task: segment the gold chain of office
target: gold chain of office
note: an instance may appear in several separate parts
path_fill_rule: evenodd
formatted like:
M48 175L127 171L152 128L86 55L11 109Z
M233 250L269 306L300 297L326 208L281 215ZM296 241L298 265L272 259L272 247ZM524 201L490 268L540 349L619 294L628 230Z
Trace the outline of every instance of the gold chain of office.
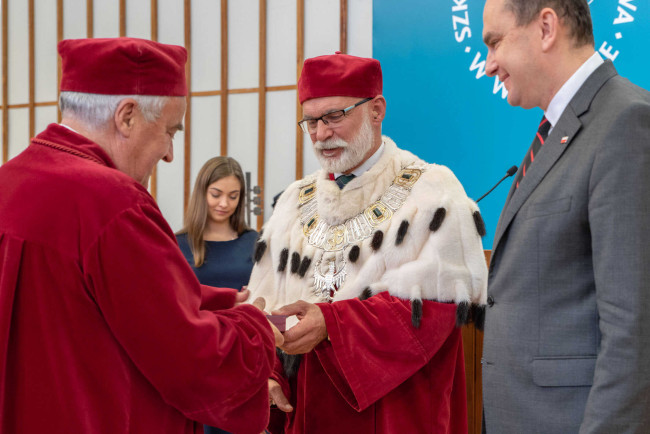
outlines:
M320 218L317 212L316 187L316 181L302 187L299 194L300 220L303 227L303 232L311 246L330 252L341 251L351 244L355 244L371 236L375 228L385 221L391 219L394 213L400 208L407 198L413 186L420 177L425 168L408 166L400 171L391 184L378 200L357 215L338 225L330 225Z

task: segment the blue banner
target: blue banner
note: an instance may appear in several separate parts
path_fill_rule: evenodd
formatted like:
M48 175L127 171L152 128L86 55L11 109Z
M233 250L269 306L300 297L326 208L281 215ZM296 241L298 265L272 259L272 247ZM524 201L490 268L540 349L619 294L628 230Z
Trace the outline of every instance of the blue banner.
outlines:
M427 161L448 166L460 180L471 198L477 199L497 182L512 165L519 165L532 140L543 113L540 109L525 110L509 106L506 100L507 92L498 79L485 76L485 62L487 50L482 41L482 17L484 0L373 0L373 57L381 61L384 77L384 94L387 100L387 115L383 125L383 133L394 139L399 146L412 152ZM591 0L590 5L594 25L595 47L602 57L613 60L618 72L640 86L650 90L650 56L647 48L650 31L650 0ZM488 232L483 246L490 250L497 221L513 178L509 178L480 203Z

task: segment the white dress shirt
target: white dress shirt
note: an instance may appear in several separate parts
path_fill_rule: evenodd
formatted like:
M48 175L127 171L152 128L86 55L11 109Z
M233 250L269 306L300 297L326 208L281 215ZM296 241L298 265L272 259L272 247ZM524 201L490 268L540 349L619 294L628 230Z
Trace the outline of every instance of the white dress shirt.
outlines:
M551 125L550 133L571 100L591 74L604 62L599 53L595 52L564 84L552 99L544 115Z

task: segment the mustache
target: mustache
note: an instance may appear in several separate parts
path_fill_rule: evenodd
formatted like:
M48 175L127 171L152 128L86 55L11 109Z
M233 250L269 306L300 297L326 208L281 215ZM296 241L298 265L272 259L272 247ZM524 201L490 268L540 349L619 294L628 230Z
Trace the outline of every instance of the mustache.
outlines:
M313 145L316 150L326 150L338 148L346 148L350 145L347 142L339 138L332 139L325 141L316 141Z

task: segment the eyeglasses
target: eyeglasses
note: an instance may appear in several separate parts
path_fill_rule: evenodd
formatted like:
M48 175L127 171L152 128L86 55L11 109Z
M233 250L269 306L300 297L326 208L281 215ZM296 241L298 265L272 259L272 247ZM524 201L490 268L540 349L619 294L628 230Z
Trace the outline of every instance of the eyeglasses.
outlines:
M318 118L312 119L304 119L298 122L298 124L304 132L312 134L316 132L318 121L321 120L323 124L328 126L333 127L343 120L346 114L352 109L373 99L374 98L366 98L349 107L328 113Z

